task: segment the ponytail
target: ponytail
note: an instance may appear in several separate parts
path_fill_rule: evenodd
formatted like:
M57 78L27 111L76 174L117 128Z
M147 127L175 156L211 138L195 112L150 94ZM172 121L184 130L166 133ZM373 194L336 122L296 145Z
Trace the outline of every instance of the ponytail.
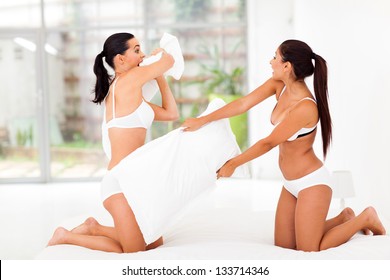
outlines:
M96 56L94 65L93 70L96 76L96 82L94 90L95 96L95 98L91 101L100 105L102 101L103 101L107 94L108 93L110 84L112 79L108 73L108 72L103 63L103 52Z
M326 61L322 57L318 55L313 53L313 57L315 61L314 74L314 90L317 103L318 110L321 127L322 137L323 151L323 155L325 159L332 139L332 123L329 109L328 100L327 75L327 68Z

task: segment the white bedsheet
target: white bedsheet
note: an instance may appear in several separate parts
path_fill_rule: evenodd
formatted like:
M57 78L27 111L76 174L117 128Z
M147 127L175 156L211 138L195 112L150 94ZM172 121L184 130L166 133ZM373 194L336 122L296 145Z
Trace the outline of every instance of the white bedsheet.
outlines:
M240 181L236 181L234 187L227 186L222 184L207 198L190 209L183 219L170 229L164 237L164 245L156 249L144 252L124 254L102 252L71 245L60 245L48 247L37 255L35 259L46 260L53 259L62 260L69 259L73 260L82 259L92 260L101 259L126 260L132 259L137 260L197 260L205 259L210 260L257 259L278 260L287 259L302 260L309 259L336 260L340 259L355 260L365 260L369 259L376 260L390 260L390 236L368 236L358 233L348 242L338 247L319 252L304 252L281 248L273 245L273 235L274 211L257 209L249 199L258 194L261 187L257 190L250 186L240 186ZM64 222L63 226L70 228L77 225L88 216L74 217ZM268 202L274 205L277 193L268 197L258 197L257 203ZM99 219L103 220L106 224L111 222L106 213L97 213ZM381 219L389 232L389 221ZM333 209L331 215L337 212Z

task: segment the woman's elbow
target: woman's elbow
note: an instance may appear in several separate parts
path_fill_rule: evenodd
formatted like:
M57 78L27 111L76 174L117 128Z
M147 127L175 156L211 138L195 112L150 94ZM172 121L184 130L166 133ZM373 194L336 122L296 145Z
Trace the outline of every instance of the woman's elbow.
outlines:
M171 122L172 121L176 121L179 120L179 116L180 117L178 113L174 113L176 114L172 114L170 117Z
M266 138L264 139L263 140L263 145L265 148L266 152L267 152L278 146L278 143L275 141L271 139L267 138Z
M170 56L170 62L169 60L170 64L170 68L174 66L175 61L172 55L168 55Z
M166 120L169 121L175 121L179 120L179 116L180 117L178 112L172 112L166 115Z
M164 54L164 59L166 63L167 68L169 69L174 66L175 61L172 55L167 53Z

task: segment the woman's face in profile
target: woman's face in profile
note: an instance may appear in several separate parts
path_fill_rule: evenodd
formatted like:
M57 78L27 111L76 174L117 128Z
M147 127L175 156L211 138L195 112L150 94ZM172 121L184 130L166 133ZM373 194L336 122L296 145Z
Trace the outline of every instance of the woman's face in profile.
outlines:
M275 79L277 79L281 77L283 73L283 69L285 68L286 62L283 62L282 57L279 51L279 49L277 49L274 56L273 57L270 62L272 70L273 70L272 74Z
M145 55L141 50L141 47L139 41L135 38L131 38L133 39L128 40L127 45L128 43L128 48L125 53L124 53L122 58L124 61L127 66L128 64L129 69L130 69L137 66L142 62Z

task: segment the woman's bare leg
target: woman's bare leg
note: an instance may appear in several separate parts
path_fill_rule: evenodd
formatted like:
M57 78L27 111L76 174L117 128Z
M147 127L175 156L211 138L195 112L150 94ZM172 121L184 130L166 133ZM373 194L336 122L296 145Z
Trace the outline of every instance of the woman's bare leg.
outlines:
M114 224L115 229L118 240L121 245L123 252L126 253L141 251L146 251L146 245L141 231L135 217L133 212L123 194L124 193L119 193L109 197L109 198L104 201L104 206L109 212L113 218Z
M111 226L105 226L100 224L95 218L91 217L88 217L84 222L84 223L71 230L71 232L80 234L96 236L105 236L115 240L118 240L117 234L115 228Z
M95 236L83 234L80 234L65 230L64 228L58 228L54 234L48 245L67 244L77 245L91 249L113 252L123 252L127 253L132 252L143 251L146 249L144 240L134 215L123 194L119 193L111 196L104 201L104 205L113 217L116 232L118 240L113 239L105 236Z
M65 228L60 227L57 228L48 244L48 246L63 244L69 244L76 245L91 249L109 252L113 252L122 253L122 248L120 244L115 240L102 236L93 236L81 234L74 233L65 229Z
M330 229L347 221L355 217L355 213L354 212L351 208L347 207L341 211L338 215L330 219L327 220L326 219L324 232L326 232L330 230Z
M328 231L334 227L346 222L350 220L356 216L354 211L351 208L347 207L341 211L340 214L335 217L330 219L325 222L325 231L324 233ZM370 234L370 230L366 228L362 230L362 232L363 234L368 235Z
M321 242L321 250L336 247L346 242L357 232L366 228L373 232L374 235L382 235L386 234L386 231L373 207L367 207L363 212L354 218L329 230L330 231L326 232Z
M101 225L95 218L91 217L88 217L84 222L84 223L71 230L71 232L80 234L96 236L105 236L110 238L119 242L117 236L116 229L113 227ZM146 246L146 250L154 249L162 245L163 245L163 238L161 237L152 243Z
M91 217L88 217L83 223L76 227L71 230L72 234L73 233L88 235L99 235L101 234L96 234L97 228L102 225L98 223L98 222L95 218ZM114 230L114 229L112 226L111 228Z
M149 250L154 249L162 245L163 245L163 237L160 237L160 238L150 244L146 246L146 250Z
M283 187L280 195L276 211L275 221L274 238L275 245L285 248L294 249L296 248L295 225L295 216L296 198Z
M287 248L296 249L295 234L295 216L296 198L283 188L279 201L277 210L276 214L275 235L275 245ZM349 220L355 216L355 214L351 208L345 208L340 214L333 218L326 221L324 230L325 232L334 227ZM289 230L286 230L286 226L290 228Z
M332 191L327 185L319 185L304 189L299 192L295 214L295 222L297 250L310 251L320 251L320 244L325 231L325 223L331 201Z

